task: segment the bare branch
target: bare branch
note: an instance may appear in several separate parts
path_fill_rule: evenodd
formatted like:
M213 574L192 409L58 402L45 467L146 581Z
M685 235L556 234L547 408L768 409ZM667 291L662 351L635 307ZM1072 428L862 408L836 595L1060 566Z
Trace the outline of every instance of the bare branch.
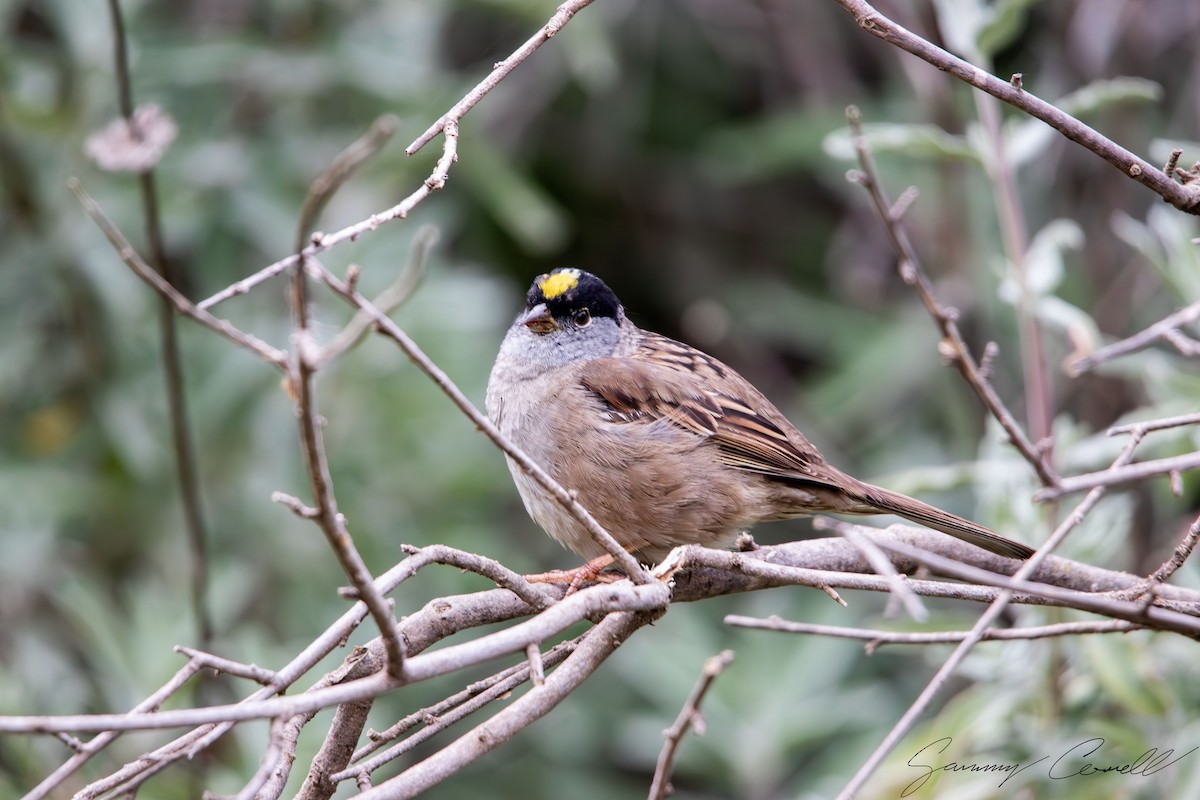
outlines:
M1194 452L1185 455L1165 458L1131 464L1115 470L1110 468L1096 472L1062 478L1058 486L1041 489L1034 496L1034 501L1043 502L1056 500L1066 495L1090 489L1098 486L1111 487L1147 479L1151 477L1192 470L1200 468L1200 452Z
M902 278L914 287L927 310L942 334L943 340L939 349L949 358L1008 435L1010 441L1033 467L1043 485L1050 487L1058 485L1058 476L1049 462L1046 449L1034 444L1020 427L976 362L958 328L954 314L939 304L934 294L932 285L922 268L916 252L903 227L889 212L892 205L882 184L862 130L861 115L856 107L846 109L861 170L855 180L866 188L899 259L898 266Z
M535 50L560 30L576 12L593 0L572 0L561 5L542 29L494 69L492 73L406 149L411 156L440 133L445 133L442 154L430 175L419 188L393 207L333 233L316 236L299 254L288 256L200 302L197 307L205 309L239 295L295 266L302 258L316 255L338 244L356 239L362 234L376 229L387 222L406 218L413 209L433 192L444 187L451 164L457 160L457 121Z
M264 361L282 371L286 371L287 364L286 354L251 335L239 330L226 320L220 319L192 303L156 272L141 258L121 232L108 218L92 198L85 192L77 179L71 178L67 185L77 197L86 212L108 238L120 257L137 276L170 302L175 310L224 336L239 346L252 352Z
M34 732L49 733L59 731L147 730L296 715L374 697L400 686L430 679L502 656L522 651L531 642L540 642L583 620L598 614L620 611L637 612L662 612L669 599L669 589L658 581L644 586L625 582L595 586L581 591L548 608L532 619L465 643L452 645L407 659L400 676L392 677L382 673L337 685L320 688L300 695L248 701L236 704L123 715L101 714L51 717L21 716L0 717L0 732Z
M860 629L790 621L774 616L765 619L736 615L727 615L723 621L731 626L789 633L808 634L854 639L866 641L868 655L882 644L949 644L963 641L970 635L970 631L914 632ZM981 641L1012 640L1025 640L1086 634L1121 633L1143 629L1143 625L1123 620L1092 622L1073 622L1016 628L990 628L983 633Z
M1183 538L1172 554L1148 579L1156 592L1158 586L1168 580L1183 564L1195 549L1200 538L1200 516L1192 524Z
M593 0L571 0L559 6L555 13L541 29L508 57L495 65L492 71L445 114L406 148L406 153L411 156L420 150L440 133L445 131L448 125L456 125L471 108L490 92L514 69L542 45L559 32L578 11L590 4Z
M494 716L442 749L393 778L360 794L361 800L379 800L412 797L435 785L510 739L520 731L552 710L583 681L636 630L657 618L662 612L658 609L643 613L623 612L610 614L587 635L575 650L546 680L544 684L533 688ZM568 598L565 602L595 589L590 589Z
M1173 334L1178 334L1181 327L1196 323L1200 318L1200 302L1196 302L1172 314L1134 335L1102 347L1091 353L1071 361L1067 366L1068 375L1077 377L1104 363L1144 348L1159 340L1170 340ZM1194 355L1185 347L1179 347L1177 339L1173 344L1185 355Z
M705 695L715 679L734 659L734 651L726 650L706 660L699 679L672 726L664 732L665 742L658 759L648 796L649 800L663 800L671 791L669 781L675 754L684 735L689 727L695 727L698 735L703 734L699 709Z
M914 34L883 15L864 0L836 0L840 5L853 15L858 24L875 36L926 61L941 70L1043 121L1071 140L1098 155L1129 177L1149 188L1178 209L1193 214L1200 213L1200 193L1194 187L1182 185L1162 170L1118 145L1092 128L1053 105L1028 92L1022 81L1018 85L991 75Z
M77 771L94 755L99 752L121 735L118 731L107 730L100 732L90 740L79 747L74 755L55 770L25 796L25 800L42 800L56 790L63 782ZM192 659L179 669L170 680L131 710L129 714L141 714L154 711L166 700L181 688L195 675L204 668L197 660Z
M859 532L857 527L831 518L819 517L813 526L819 529L828 529L836 531L860 551L878 574L891 580L893 597L898 598L913 619L922 622L929 618L929 612L908 584L906 578L897 569L885 553L868 537Z
M437 229L428 224L420 228L415 235L409 257L394 281L374 299L373 305L388 315L405 302L417 288L423 276L429 253L438 237ZM360 310L343 329L323 349L317 362L320 369L357 345L373 328L374 324L369 314Z
M454 696L463 698L456 704L444 701L437 706L440 710L424 710L408 717L386 732L394 738L401 734L391 732L405 724L409 729L419 722L426 725L420 731L371 759L332 776L330 780L338 782L354 777L356 781L410 751L442 731L511 692L522 684L535 677L530 661L500 673L485 685L481 682L472 686L481 687L477 691L460 693ZM553 667L563 662L576 648L582 636L553 647L543 658L537 649L541 665ZM543 674L540 680L533 680L535 687L543 685L546 679ZM535 650L538 646L531 644L527 650Z
M906 711L839 794L839 800L851 800L923 714L970 651L1013 599L1014 589L1028 589L1029 580L1046 559L1081 522L1105 493L1104 487L1096 487L1082 500L1054 531L1044 545L1019 567L1011 580L984 612L963 641L958 645ZM1140 438L1134 435L1113 464L1114 469L1124 465L1132 456ZM1200 620L1180 614L1180 620L1169 620L1180 625L1176 630L1186 631L1190 625L1200 633ZM938 569L959 569L958 565L940 563ZM898 546L894 543L879 540L880 545L887 549ZM982 570L975 570L983 577L992 578ZM1164 615L1170 615L1174 612L1154 609ZM1146 616L1151 609L1146 609L1138 618ZM910 552L909 557L918 557Z
M252 664L246 664L219 657L215 655L184 646L176 646L175 651L186 655L201 668L210 669L217 673L227 674L248 679L263 685L270 685L276 683L279 675L271 671Z
M172 303L166 296L159 294L159 332L173 447L189 553L192 607L201 646L206 647L213 637L213 625L208 607L208 577L207 540L193 438L188 417L183 367ZM179 285L178 270L168 258L164 241L154 168L177 133L175 123L156 105L135 109L127 53L126 30L119 0L108 0L114 38L114 70L124 131L133 147L124 150L123 156L134 155L150 259L159 275L170 285Z

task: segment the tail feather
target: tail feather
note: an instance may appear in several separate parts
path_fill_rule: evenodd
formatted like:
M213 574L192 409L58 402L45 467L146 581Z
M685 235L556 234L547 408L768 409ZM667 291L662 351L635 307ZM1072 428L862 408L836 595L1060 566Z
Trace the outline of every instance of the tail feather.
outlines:
M1020 560L1028 559L1035 552L1033 548L998 534L981 525L893 491L867 484L861 484L862 489L860 500L865 504L864 512L879 511L895 514L928 527L950 535L999 555Z

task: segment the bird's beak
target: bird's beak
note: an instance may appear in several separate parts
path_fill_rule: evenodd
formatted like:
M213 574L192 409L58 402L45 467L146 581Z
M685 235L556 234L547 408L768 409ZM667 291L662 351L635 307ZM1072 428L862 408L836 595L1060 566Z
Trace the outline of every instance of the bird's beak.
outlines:
M541 303L527 310L519 319L529 330L538 335L543 335L558 329L557 325L545 304Z

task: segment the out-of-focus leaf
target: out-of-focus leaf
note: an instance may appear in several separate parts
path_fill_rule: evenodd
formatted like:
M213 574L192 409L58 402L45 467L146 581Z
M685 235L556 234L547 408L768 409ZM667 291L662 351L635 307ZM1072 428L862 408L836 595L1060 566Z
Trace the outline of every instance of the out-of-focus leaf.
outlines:
M990 21L993 13L979 0L934 0L938 29L947 49L958 54L968 61L981 66L985 63L985 54L979 45L979 34Z
M1104 636L1083 637L1083 652L1088 658L1088 669L1095 674L1106 696L1137 715L1160 716L1164 714L1172 701L1162 695L1160 682L1137 667L1143 662L1134 656L1131 642L1123 638Z
M1026 22L1028 8L1040 0L1001 0L991 7L990 16L976 34L976 41L979 51L990 57L1011 44L1021 32Z
M803 110L777 113L766 118L720 128L707 137L701 146L701 154L709 170L719 178L743 180L766 176L776 176L782 171L813 166L823 160L827 151L822 147L831 126L844 126L844 116Z
M456 178L472 191L480 202L493 216L497 224L531 254L544 254L561 248L569 231L567 217L550 196L528 178L527 174L518 169L483 137L464 136L460 148L470 149L470 163L459 165L455 171Z
M1064 276L1063 254L1066 249L1077 249L1083 244L1083 232L1077 224L1069 220L1060 220L1051 221L1033 237L1025 254L1025 280L1023 286L1012 263L1004 262L1006 272L998 288L998 296L1006 302L1015 305L1021 301L1023 289L1033 298L1050 299ZM1073 318L1069 322L1075 324L1081 321ZM1049 309L1049 313L1056 313L1057 309ZM1087 328L1094 329L1094 323Z
M1148 211L1146 221L1142 222L1121 211L1113 212L1111 227L1119 237L1137 250L1158 269L1164 281L1182 302L1191 303L1200 297L1200 249L1191 242L1196 234L1194 222L1187 216L1162 206L1154 206Z
M893 123L870 123L863 126L864 135L871 149L877 153L892 153L919 158L942 158L979 163L979 155L964 137L951 134L939 127L932 125ZM826 153L831 157L844 160L854 160L856 155L850 133L846 128L830 132L824 139L823 146Z

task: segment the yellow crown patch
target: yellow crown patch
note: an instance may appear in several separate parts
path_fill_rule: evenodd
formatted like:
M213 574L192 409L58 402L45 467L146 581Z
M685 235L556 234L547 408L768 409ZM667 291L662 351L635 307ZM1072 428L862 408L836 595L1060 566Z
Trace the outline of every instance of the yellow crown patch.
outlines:
M546 299L553 299L576 287L580 278L580 271L576 269L567 269L556 272L543 280L539 283L539 288Z

